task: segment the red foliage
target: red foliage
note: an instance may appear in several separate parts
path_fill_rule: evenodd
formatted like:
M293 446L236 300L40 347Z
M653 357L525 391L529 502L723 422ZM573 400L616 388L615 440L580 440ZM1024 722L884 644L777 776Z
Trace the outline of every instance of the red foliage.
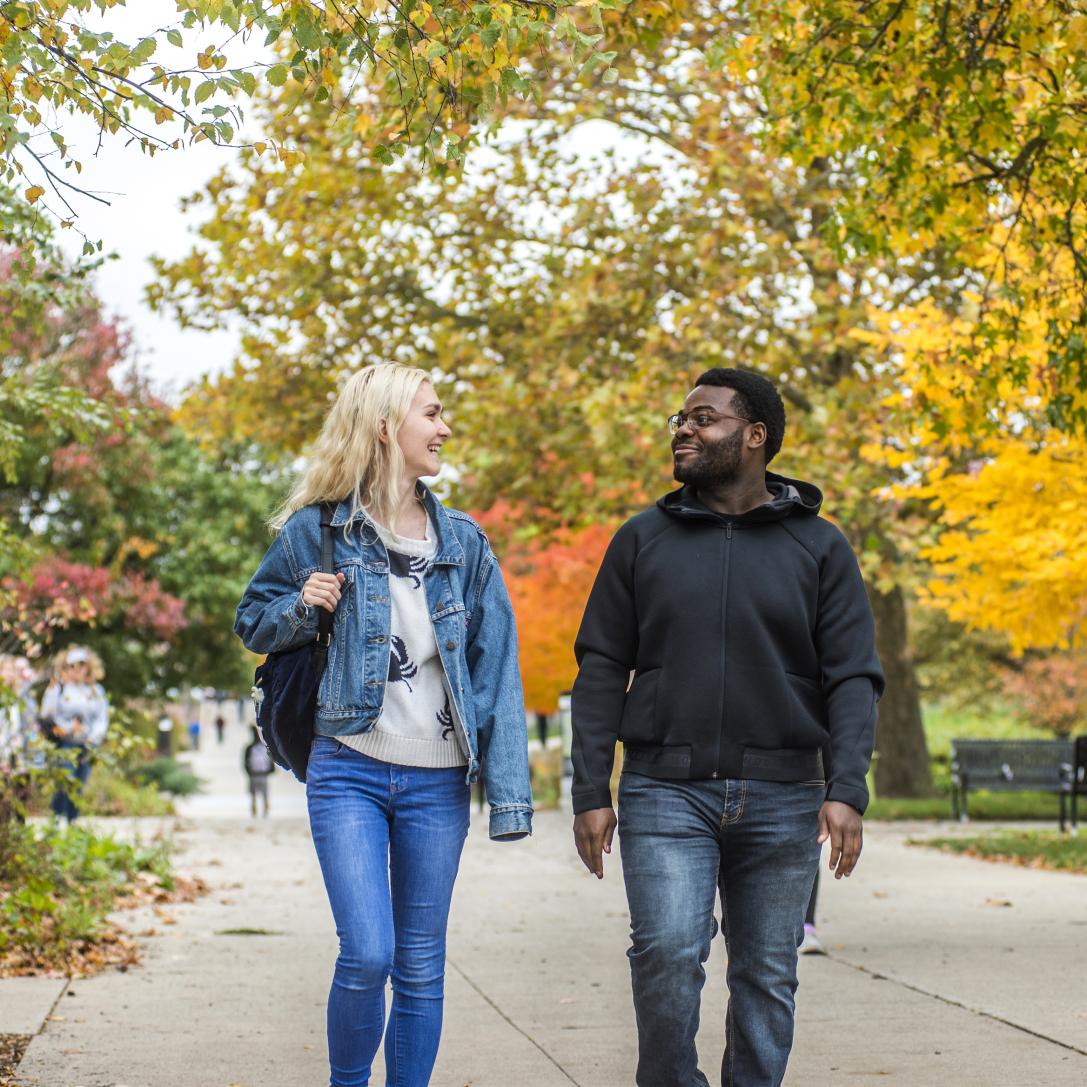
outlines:
M107 568L49 558L35 566L25 581L7 577L1 586L10 599L0 616L4 626L22 633L26 639L48 643L50 629L70 627L74 622L94 626L120 619L133 633L146 632L163 641L171 641L187 624L184 601L163 591L158 581L138 574L117 577Z
M122 602L124 618L127 626L152 632L159 640L169 641L182 629L188 625L185 616L185 606L183 601L163 591L157 580L145 578L138 574L132 574L118 586L117 599Z

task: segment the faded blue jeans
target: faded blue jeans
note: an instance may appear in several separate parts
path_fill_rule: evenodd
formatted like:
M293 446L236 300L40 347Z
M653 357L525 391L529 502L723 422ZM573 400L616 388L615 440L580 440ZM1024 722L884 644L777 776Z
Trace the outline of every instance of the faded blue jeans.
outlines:
M71 778L56 790L51 800L51 810L58 819L63 818L70 824L79 817L80 811L76 802L87 783L91 769L89 750L85 744L58 739L55 743L57 749L65 753L63 758L58 760L57 767L68 771Z
M331 738L316 736L307 771L307 797L312 833L336 926L340 946L328 1003L327 1024L331 1087L363 1087L370 1083L371 1066L383 1036L387 1087L427 1087L438 1050L443 1014L446 929L452 892L469 820L469 792L464 768L434 769L403 766L376 761ZM391 977L393 995L387 1029L385 1025L385 987Z
M778 1087L782 1082L792 1044L798 945L802 937L804 914L818 865L818 813L826 792L823 785L742 780L670 781L624 772L619 787L618 827L632 933L629 956L639 1044L637 1087L708 1087L707 1077L699 1070L695 1041L717 889L721 894L729 992L721 1081L724 1087Z

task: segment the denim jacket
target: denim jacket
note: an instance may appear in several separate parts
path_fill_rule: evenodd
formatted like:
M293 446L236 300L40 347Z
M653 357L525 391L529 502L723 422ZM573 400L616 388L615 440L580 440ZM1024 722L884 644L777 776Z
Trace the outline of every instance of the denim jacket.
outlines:
M427 488L421 487L424 503L436 533L436 551L424 578L425 591L440 657L468 749L468 782L482 779L491 808L490 837L517 838L530 833L532 812L527 755L527 733L513 612L497 561L481 528L464 513L446 509ZM340 502L333 518L334 570L345 575L335 616L327 666L319 690L315 732L329 737L370 731L380 715L389 667L390 598L388 554L372 523L361 513L348 525L350 502ZM294 648L317 636L317 609L302 603L301 586L319 568L320 546L319 508L315 505L295 511L270 547L238 605L234 628L248 650L262 654Z

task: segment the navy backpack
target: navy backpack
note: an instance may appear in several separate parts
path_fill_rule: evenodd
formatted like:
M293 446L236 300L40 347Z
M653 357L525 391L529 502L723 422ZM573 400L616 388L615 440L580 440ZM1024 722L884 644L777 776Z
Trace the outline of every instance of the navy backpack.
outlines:
M274 762L293 773L299 781L304 782L314 733L314 722L319 686L327 664L334 615L323 608L318 608L318 629L316 639L295 649L270 653L256 670L253 690L257 722L263 739ZM333 573L333 537L331 521L336 506L323 502L320 507L321 545L320 572Z

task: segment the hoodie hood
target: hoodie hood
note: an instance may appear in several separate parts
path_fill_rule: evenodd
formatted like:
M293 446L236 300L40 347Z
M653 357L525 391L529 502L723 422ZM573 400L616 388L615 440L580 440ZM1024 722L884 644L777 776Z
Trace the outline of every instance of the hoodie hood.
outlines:
M818 516L823 497L820 489L810 483L766 472L766 487L773 497L770 502L742 514L731 516L714 512L700 502L693 487L686 485L664 496L657 501L657 507L670 515L685 519L704 519L723 520L738 524L754 524L779 521L789 516Z

